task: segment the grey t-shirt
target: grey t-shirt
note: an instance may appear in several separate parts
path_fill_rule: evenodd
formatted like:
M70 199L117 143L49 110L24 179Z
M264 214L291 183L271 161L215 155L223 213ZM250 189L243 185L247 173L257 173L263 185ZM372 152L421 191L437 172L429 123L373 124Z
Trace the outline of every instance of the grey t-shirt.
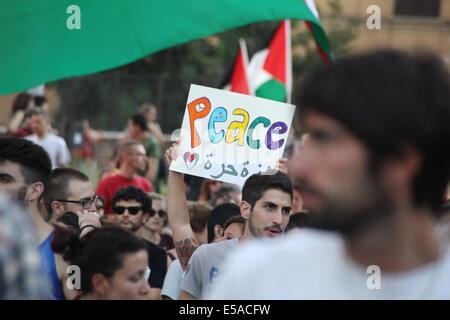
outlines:
M179 300L180 292L180 284L183 274L182 268L178 259L175 259L171 264L168 270L166 275L161 293L161 296L166 296L173 300Z
M238 238L232 239L221 242L202 245L195 251L189 261L188 267L181 281L181 289L199 299L206 296L210 291L216 280L223 272L223 266L228 255L239 245Z

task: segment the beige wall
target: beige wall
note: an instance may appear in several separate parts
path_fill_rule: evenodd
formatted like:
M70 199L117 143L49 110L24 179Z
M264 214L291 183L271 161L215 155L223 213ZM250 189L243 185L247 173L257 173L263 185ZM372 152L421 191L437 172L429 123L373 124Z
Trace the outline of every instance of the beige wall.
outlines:
M440 18L402 17L394 16L393 12L395 3L395 0L340 0L342 11L342 19L357 18L359 23L357 30L358 34L356 39L351 44L351 48L356 51L364 50L379 47L391 47L405 49L425 48L440 54L450 63L450 29L449 25L450 17L450 1L446 0L441 0ZM378 5L381 10L381 30L369 30L366 25L367 17L368 19L367 8L371 5ZM332 21L329 16L330 12L326 4L329 0L315 0L321 14L321 20L326 31Z

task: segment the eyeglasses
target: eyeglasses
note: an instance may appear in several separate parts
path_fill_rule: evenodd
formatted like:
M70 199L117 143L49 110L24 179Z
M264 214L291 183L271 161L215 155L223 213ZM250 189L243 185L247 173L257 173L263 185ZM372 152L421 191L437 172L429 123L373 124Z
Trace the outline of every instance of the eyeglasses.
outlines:
M166 212L162 210L154 211L156 210L151 210L149 214L150 217L152 217L156 214L160 215L159 216L159 217L164 218L165 218L166 214Z
M75 200L55 200L60 202L75 203L81 205L84 210L88 210L91 207L93 203L97 209L103 205L103 202L100 196L96 195L95 196L88 198L82 199L77 201Z
M113 206L113 209L114 213L121 215L122 214L126 211L124 210L128 210L129 214L133 215L137 215L142 208L141 206L128 206L130 207L122 206Z

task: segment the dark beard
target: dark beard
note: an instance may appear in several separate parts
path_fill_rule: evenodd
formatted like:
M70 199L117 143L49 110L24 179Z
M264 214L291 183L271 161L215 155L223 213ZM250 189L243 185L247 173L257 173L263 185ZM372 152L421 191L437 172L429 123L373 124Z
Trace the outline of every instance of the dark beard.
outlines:
M390 217L393 210L393 205L389 196L379 188L375 187L370 193L368 201L362 203L357 207L352 207L343 205L329 201L325 204L324 208L320 213L310 212L306 219L306 226L309 227L332 231L337 231L347 238L357 237L359 234L363 233L368 229Z

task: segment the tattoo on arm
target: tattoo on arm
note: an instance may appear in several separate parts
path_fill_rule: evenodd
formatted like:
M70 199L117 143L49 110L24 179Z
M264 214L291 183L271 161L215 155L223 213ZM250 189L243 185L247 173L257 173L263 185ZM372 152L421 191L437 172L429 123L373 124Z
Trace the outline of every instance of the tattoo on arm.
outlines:
M198 242L195 238L191 237L175 243L175 246L180 263L183 270L184 271L186 271L188 263L189 260L195 250L199 247L199 243Z

